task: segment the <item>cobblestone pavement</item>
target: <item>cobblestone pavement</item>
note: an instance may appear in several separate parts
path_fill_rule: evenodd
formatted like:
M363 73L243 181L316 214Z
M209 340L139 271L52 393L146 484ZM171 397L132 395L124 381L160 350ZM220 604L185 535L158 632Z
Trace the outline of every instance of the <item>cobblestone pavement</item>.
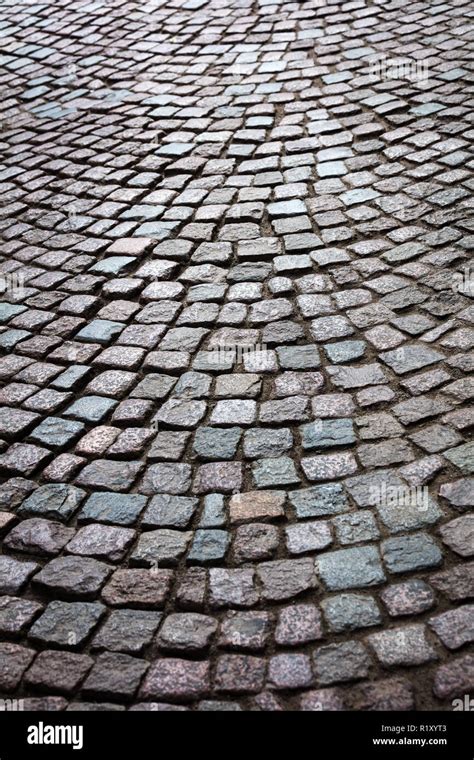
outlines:
M24 709L287 710L450 709L474 689L474 636L473 489L472 398L474 269L470 269L473 111L468 69L469 5L467 0L316 2L204 0L15 2L2 3L0 223L2 234L0 467L5 480L0 493L0 695L24 700Z

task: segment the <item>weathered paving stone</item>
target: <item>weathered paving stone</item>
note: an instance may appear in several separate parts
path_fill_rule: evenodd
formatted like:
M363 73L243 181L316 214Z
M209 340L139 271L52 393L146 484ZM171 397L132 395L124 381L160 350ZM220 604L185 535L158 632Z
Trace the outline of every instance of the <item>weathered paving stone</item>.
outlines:
M112 702L105 702L73 701L68 704L65 700L61 700L61 698L45 697L43 700L29 700L35 704L28 709L47 710L61 710L66 709L67 713L76 711L83 712L109 711L116 712L124 712L126 707Z
M105 652L98 656L91 671L84 682L82 689L84 696L90 696L96 698L129 699L133 697L137 690L141 681L149 666L148 662L126 654L111 652Z
M336 386L345 390L359 388L366 386L380 384L386 382L387 378L381 366L377 363L360 366L362 367L329 366L327 369L332 381Z
M471 557L474 553L473 539L474 531L474 515L467 515L459 518L456 518L445 524L440 529L440 534L443 541L449 548L457 554L464 557Z
M158 567L159 564L171 565L175 565L184 554L192 537L192 533L168 529L160 529L144 533L140 537L136 546L131 555L131 561L136 565L148 567L153 566Z
M419 623L368 635L367 640L374 650L378 660L386 667L391 667L401 665L420 665L427 662L438 659L437 654L427 639L425 627Z
M346 589L368 587L382 583L385 579L385 575L377 548L373 546L366 546L339 550L325 553L317 558L316 565L318 573L322 580L329 590L342 590Z
M75 597L73 598L91 599L95 598L108 577L112 571L111 566L88 557L83 558L66 556L51 560L34 578L34 585L50 595L62 598Z
M441 484L439 491L439 495L448 500L451 505L461 510L470 506L472 501L472 492L474 485L474 479L465 478L449 483Z
M93 650L111 650L139 654L150 644L160 622L162 616L161 612L140 610L118 609L111 612L105 623L104 622L90 644Z
M71 420L67 420L57 417L48 417L32 430L30 437L35 443L57 449L61 449L77 439L84 430L85 427L83 423Z
M293 560L278 560L262 563L257 568L257 573L262 586L262 597L269 601L281 601L295 597L307 590L314 588L316 581L314 573L313 562L309 559L297 559Z
M2 635L18 637L33 621L42 609L42 604L12 596L2 596L0 599L0 631Z
M147 501L146 497L136 494L119 494L112 492L97 492L88 497L78 515L78 522L101 522L125 526L130 526L135 524L140 514L145 507Z
M162 609L168 596L173 578L173 571L156 567L149 569L120 569L116 570L102 591L102 599L109 605L113 607L124 607L154 609Z
M384 562L388 570L393 573L399 573L412 571L432 567L436 567L442 563L442 555L438 546L430 536L423 532L412 534L412 535L386 539L381 545L381 549Z
M330 362L336 364L352 361L358 359L364 355L366 347L366 344L362 341L342 341L334 344L327 344L324 349Z
M273 456L277 457L287 452L291 449L293 441L293 437L290 429L286 428L276 429L254 428L245 432L244 437L243 446L244 456L248 458L260 458Z
M392 407L392 411L402 424L406 425L414 423L424 419L438 415L451 409L451 405L444 399L424 395L402 401Z
M319 611L314 605L308 604L298 604L293 606L283 608L279 613L277 625L275 632L275 640L278 645L283 646L296 646L323 638L323 633L321 615Z
M420 614L432 608L435 603L435 595L429 585L423 581L419 580L412 580L390 586L381 593L381 599L389 614L394 617Z
M0 511L0 534L5 534L9 528L13 526L16 521L16 516L12 513Z
M300 710L309 712L316 711L339 711L344 710L345 706L342 694L337 687L329 688L305 691L300 700Z
M320 358L316 345L306 345L304 346L283 346L276 349L280 365L283 369L298 370L302 370L313 369L320 366Z
M269 559L273 556L279 545L279 534L276 526L258 522L245 525L238 526L235 532L235 537L233 543L233 551L236 562L240 562Z
M165 621L161 627L158 642L161 649L165 651L195 653L204 651L208 648L217 629L217 623L212 617L196 613L175 613L166 617Z
M408 679L395 677L376 681L372 681L367 684L359 684L351 688L350 692L351 702L353 709L363 711L406 711L413 710L415 706L415 697L413 687Z
M266 401L261 404L259 418L261 422L278 423L291 423L308 420L308 414L307 410L309 398L303 396L296 396L286 399L271 401Z
M377 603L372 597L355 594L340 594L322 601L321 605L328 626L330 630L338 633L340 632L349 631L381 624L382 618Z
M240 491L242 483L242 466L240 462L215 462L202 465L198 468L193 487L194 493L206 493L218 491L229 492L236 492Z
M325 516L347 511L349 507L347 499L341 484L326 484L289 492L288 497L290 502L294 508L298 519Z
M231 569L211 568L209 572L210 604L215 607L249 607L254 605L258 600L258 595L255 585L255 574L252 568L236 569Z
M95 602L76 602L72 603L60 601L51 601L29 632L30 641L46 646L53 645L70 649L76 649L83 645L104 615L106 609L102 604Z
M312 411L315 418L322 418L346 416L350 415L354 412L355 408L354 404L350 395L341 393L331 393L329 394L324 394L318 397L313 398L311 402Z
M35 656L35 650L14 643L2 643L0 646L0 683L3 690L7 692L13 691L18 685L24 673Z
M9 595L13 595L21 591L33 574L39 570L40 566L36 562L26 561L21 561L5 555L0 556L0 593Z
M231 497L229 501L229 515L232 523L245 522L250 522L256 520L280 518L284 515L285 492L281 491L251 491L249 492L236 494Z
M258 693L263 687L266 669L266 659L249 655L229 654L227 655L221 655L217 660L214 678L214 688L218 693L239 694L247 694Z
M155 702L139 702L132 705L129 709L132 711L149 712L147 711L160 712L179 712L188 711L189 708L182 705L153 701Z
M210 687L209 676L209 663L202 661L194 661L168 657L155 660L151 665L140 688L139 697L143 699L161 699L184 700L195 699L207 693Z
M242 429L237 427L222 429L214 427L199 427L194 437L193 450L201 459L215 459L219 460L232 459L235 455L240 438L242 434Z
M241 650L260 651L264 649L270 633L270 620L268 612L250 611L229 611L223 616L219 632L218 645L223 648L235 650Z
M18 514L24 516L38 516L61 520L66 523L71 516L75 513L86 495L84 491L73 486L69 486L64 484L52 484L45 486L41 486L32 493L22 504L18 510Z
M159 460L170 461L178 461L182 456L191 433L180 431L159 431L155 437L147 453L147 458L151 461Z
M189 524L198 506L198 500L194 498L160 494L152 498L143 516L142 523L143 527L155 527L186 528Z
M0 502L1 506L11 508L16 506L22 502L30 492L31 493L37 486L35 482L22 477L15 478L11 478L4 483L0 495Z
M311 326L311 331L314 338L319 344L333 338L341 338L353 334L354 330L349 321L344 316L332 316L328 317L321 317L312 321Z
M434 524L444 515L436 503L427 492L404 488L399 489L395 488L384 493L377 508L378 513L385 526L393 533L397 533L422 528L426 525Z
M147 495L160 494L168 494L177 495L186 493L189 489L191 484L191 467L187 464L165 462L161 463L153 464L147 468L139 488L141 492Z
M188 563L195 564L211 564L222 561L226 554L230 541L230 537L229 533L223 530L215 529L200 529L195 532L191 547L188 553L187 558Z
M318 455L301 459L302 468L309 481L330 480L352 474L357 470L357 463L353 455L348 452L323 455Z
M289 457L274 457L270 458L258 460L252 465L253 478L257 488L274 487L298 484L299 478L293 460Z
M93 523L80 528L74 537L67 545L67 549L70 553L83 556L89 556L112 562L118 562L124 557L135 536L135 532L128 528L124 528Z
M104 320L98 319L91 322L78 333L75 337L79 340L91 343L107 344L114 338L118 336L124 327L124 323L108 320Z
M433 691L436 696L441 699L448 699L470 693L474 682L474 656L468 653L460 657L452 660L448 663L440 665L435 672L433 683Z
M455 601L474 597L474 563L470 562L458 567L431 575L429 580L431 585L449 599Z
M290 554L296 555L308 552L319 551L324 549L332 543L332 536L329 524L326 522L315 521L299 523L285 528L287 548Z
M462 439L457 433L446 426L443 426L434 424L414 433L410 435L410 440L414 442L419 447L430 453L434 453L442 451L460 442Z
M208 572L204 568L198 567L192 567L184 570L177 591L177 599L178 607L184 609L201 610L204 606L208 583Z
M0 425L0 435L3 437L15 437L24 434L27 430L33 426L35 422L39 421L39 416L31 412L5 407L1 407L0 412L2 421Z
M450 449L444 453L444 456L458 468L463 474L472 474L474 471L473 457L474 453L474 444L470 442L460 446Z
M230 399L226 400L218 401L212 412L210 422L216 425L248 425L254 422L256 414L256 402L252 400Z
M385 498L393 493L397 494L399 489L405 489L405 484L396 471L389 469L382 469L375 472L369 472L361 475L346 479L343 484L359 508L372 507L380 505Z
M352 421L346 417L339 419L331 419L319 420L300 427L302 444L304 449L322 449L350 445L356 441Z
M453 650L460 648L465 644L469 644L474 638L474 605L466 605L437 615L429 619L428 623L430 627L448 649Z
M206 528L221 527L225 525L226 521L226 513L224 501L224 495L215 493L217 494L208 494L204 499L204 504L199 523L201 528Z
M56 692L63 694L73 694L84 680L94 663L92 658L86 655L50 650L39 653L34 662L25 674L25 683L47 693Z
M284 397L301 394L311 396L316 395L324 383L323 376L317 372L294 372L288 371L281 374L275 378L274 387L275 396Z
M313 675L311 667L311 661L308 655L302 654L291 653L273 656L269 662L268 680L271 687L278 689L292 689L303 688L311 685L313 681Z
M11 551L32 554L51 556L57 555L72 538L75 532L73 528L68 528L61 524L48 520L40 518L33 518L24 520L10 531L4 540L4 547L6 547Z
M369 510L359 510L359 511L336 516L332 519L332 523L336 531L336 535L340 543L344 545L367 541L375 540L379 538L380 534L374 515Z
M323 686L361 679L368 675L371 667L371 659L365 647L359 642L345 642L338 644L333 644L316 649L313 655L313 668L317 684Z
M216 378L215 395L219 397L233 398L246 397L254 397L260 394L261 386L261 380L259 375L250 373L238 373L230 375L221 375Z
M67 415L85 422L95 424L101 422L111 411L116 405L116 401L102 396L94 395L90 395L80 398L64 411Z
M154 419L159 423L164 423L168 425L185 428L194 428L201 420L204 416L206 411L206 403L201 400L191 400L169 399L160 409Z
M101 489L122 492L129 490L135 480L144 467L144 463L139 461L133 462L119 462L111 460L101 459L97 459L83 468L76 479L76 483L80 486L90 489Z

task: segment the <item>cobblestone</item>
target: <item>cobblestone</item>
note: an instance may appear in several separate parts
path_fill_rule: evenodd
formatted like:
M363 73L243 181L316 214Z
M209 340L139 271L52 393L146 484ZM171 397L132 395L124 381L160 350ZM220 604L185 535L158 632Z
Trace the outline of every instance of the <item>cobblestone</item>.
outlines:
M473 274L471 264L472 124L469 101L467 0L449 0L435 6L422 0L408 12L402 3L322 3L165 0L154 3L66 3L54 20L46 4L8 3L3 20L0 199L0 326L0 692L24 700L25 709L187 711L452 710L452 699L474 690L471 644L473 584L472 469Z

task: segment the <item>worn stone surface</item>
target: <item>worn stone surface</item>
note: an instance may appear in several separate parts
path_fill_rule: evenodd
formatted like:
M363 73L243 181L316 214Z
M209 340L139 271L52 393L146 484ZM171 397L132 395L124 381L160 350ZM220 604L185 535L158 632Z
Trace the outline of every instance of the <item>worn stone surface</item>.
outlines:
M0 690L35 710L198 711L452 710L452 699L474 690L470 645L473 591L473 391L472 184L468 0L405 4L195 0L124 1L63 4L53 19L48 3L6 3L2 17L0 219L0 586L2 635L16 641L0 645Z
M366 677L370 672L371 660L366 648L360 642L348 642L321 647L315 650L313 657L315 675L317 683L322 686L340 682L356 680Z
M424 626L420 624L407 625L407 626L369 635L367 639L369 643L373 648L377 657L384 666L389 667L397 665L419 665L438 658L434 649L426 637L426 631Z

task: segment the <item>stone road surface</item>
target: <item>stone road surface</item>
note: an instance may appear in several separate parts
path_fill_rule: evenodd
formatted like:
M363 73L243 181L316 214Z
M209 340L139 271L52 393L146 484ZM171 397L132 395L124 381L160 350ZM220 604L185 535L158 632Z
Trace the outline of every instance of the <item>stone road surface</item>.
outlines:
M474 688L474 586L473 447L468 434L473 424L473 360L472 175L473 101L469 81L469 0L282 2L278 0L117 0L3 1L0 26L1 106L0 224L2 235L0 468L4 481L0 494L0 696L24 699L24 709L285 710L450 709Z

